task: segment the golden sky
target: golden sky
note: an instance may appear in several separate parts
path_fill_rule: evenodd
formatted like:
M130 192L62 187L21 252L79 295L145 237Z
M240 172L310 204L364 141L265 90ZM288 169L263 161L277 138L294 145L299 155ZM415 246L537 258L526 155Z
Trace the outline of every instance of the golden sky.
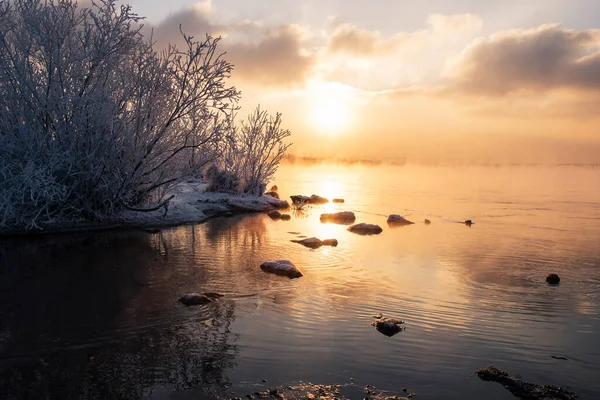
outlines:
M221 48L236 67L231 81L243 92L241 115L249 113L255 105L283 113L284 123L292 132L292 152L297 155L435 162L487 162L600 163L600 0L431 0L420 2L409 1L223 0L202 1L184 0L131 0L134 10L148 18L144 23L154 29L154 36L160 43L177 42L180 23L185 32L202 38L206 32L222 36Z

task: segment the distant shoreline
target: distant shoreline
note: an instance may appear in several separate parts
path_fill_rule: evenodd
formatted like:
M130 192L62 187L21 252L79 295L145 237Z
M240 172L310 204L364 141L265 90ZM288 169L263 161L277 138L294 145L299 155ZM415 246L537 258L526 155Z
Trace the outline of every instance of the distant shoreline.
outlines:
M206 184L199 181L188 181L178 185L173 192L174 197L169 203L167 214L163 208L155 211L147 212L132 211L126 210L111 218L98 222L84 220L50 224L41 229L4 228L0 229L0 237L19 237L73 233L122 229L157 229L191 224L202 223L212 218L225 215L270 211L277 209L284 209L289 207L289 202L269 196L248 196L233 194L206 192Z

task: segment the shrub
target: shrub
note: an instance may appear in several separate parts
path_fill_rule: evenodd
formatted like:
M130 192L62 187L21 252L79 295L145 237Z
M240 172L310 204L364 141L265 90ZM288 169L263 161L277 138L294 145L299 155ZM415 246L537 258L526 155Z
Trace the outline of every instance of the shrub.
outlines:
M225 83L233 68L217 51L218 40L208 36L200 42L184 34L185 47L181 50L173 46L159 52L141 33L140 19L128 6L116 7L116 0L99 0L90 8L78 7L73 0L0 0L0 226L34 228L58 220L101 219L123 208L136 206L153 207L162 202L170 188L219 157L222 140L228 132L231 116L240 93Z
M207 175L209 185L207 191L217 187L223 187L226 182L235 182L235 185L228 186L227 190L250 195L262 195L265 191L267 185L274 175L280 162L291 143L286 143L286 139L290 136L290 131L281 128L282 119L280 112L273 116L257 107L253 113L248 116L246 120L241 122L239 127L232 122L229 126L229 133L222 143L221 156L211 168L220 173L211 176ZM218 178L219 182L214 182L214 178Z

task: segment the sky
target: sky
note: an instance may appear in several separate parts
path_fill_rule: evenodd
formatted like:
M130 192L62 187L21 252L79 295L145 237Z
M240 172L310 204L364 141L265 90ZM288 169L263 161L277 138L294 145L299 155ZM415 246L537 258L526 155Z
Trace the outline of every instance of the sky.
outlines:
M207 34L223 37L219 45L235 68L230 82L242 91L240 117L249 114L257 104L273 113L282 112L285 127L292 131L292 153L299 156L404 160L419 162L536 163L600 163L600 0L428 0L424 1L386 0L375 1L323 0L130 0L133 10L145 18L159 44L180 42L179 25L187 33L199 38Z

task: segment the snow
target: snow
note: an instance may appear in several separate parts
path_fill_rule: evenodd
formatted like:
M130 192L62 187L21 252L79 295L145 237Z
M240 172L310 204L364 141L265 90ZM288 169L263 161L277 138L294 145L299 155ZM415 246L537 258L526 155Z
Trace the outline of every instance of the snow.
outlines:
M234 194L206 192L207 184L201 181L194 181L190 180L177 185L170 194L175 196L169 202L166 216L164 207L156 211L144 212L125 210L112 218L99 222L82 221L78 223L70 222L66 224L58 222L40 232L66 232L118 228L151 228L173 226L192 223L201 223L212 217L218 216L228 212L241 213L270 211L276 209L289 208L288 202L269 196L249 196ZM23 233L18 231L8 231L5 233Z
M206 192L206 183L199 181L187 181L176 186L172 193L175 197L169 202L167 215L164 212L164 208L151 212L124 211L118 218L125 224L156 226L154 225L172 225L203 222L212 216L221 214L225 212L259 212L290 207L287 201L278 200L270 196L248 196L220 193Z

